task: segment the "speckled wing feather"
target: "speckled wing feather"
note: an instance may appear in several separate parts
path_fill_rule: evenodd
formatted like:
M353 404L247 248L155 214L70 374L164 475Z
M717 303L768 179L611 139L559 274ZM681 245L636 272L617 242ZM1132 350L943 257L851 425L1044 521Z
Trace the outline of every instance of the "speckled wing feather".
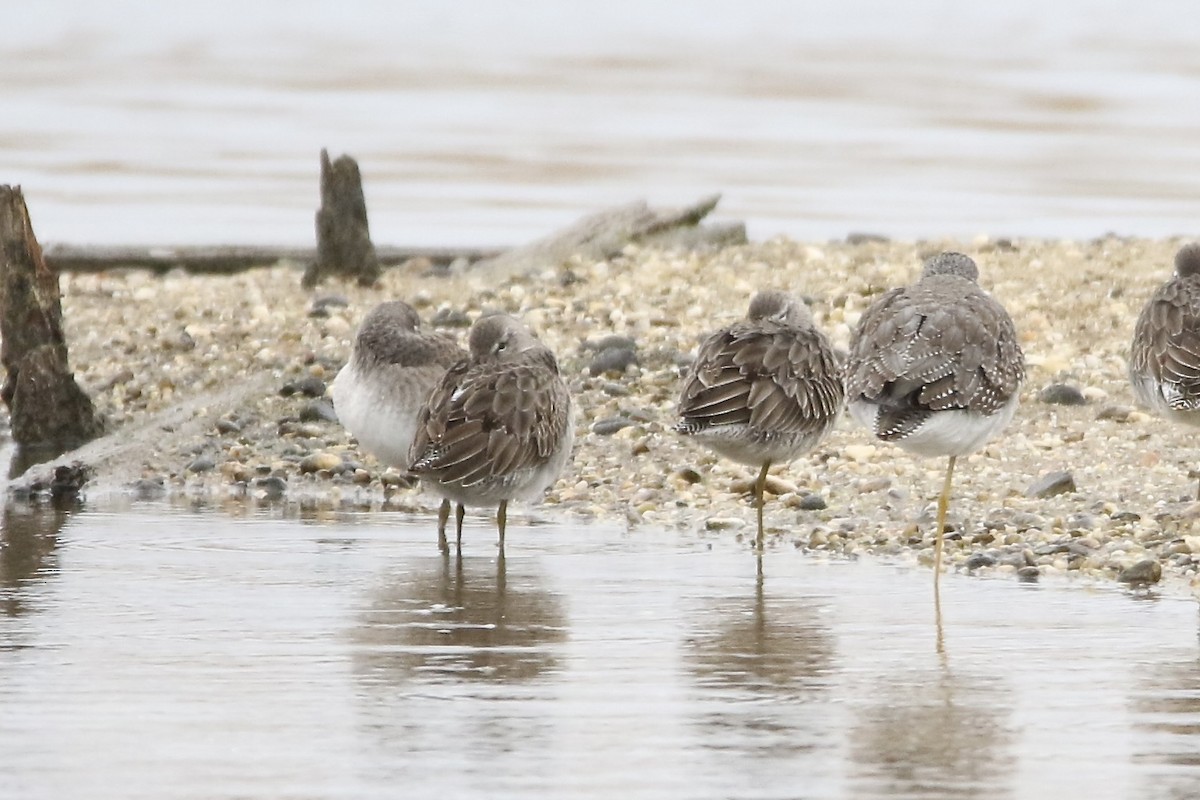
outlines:
M440 483L454 483L467 487L547 463L567 433L569 393L561 379L553 355L541 349L517 361L500 365L474 365L466 359L453 366L434 390L419 417L417 434L414 440L412 473L434 475Z
M851 401L864 400L880 405L875 434L885 440L900 440L915 431L934 412L960 408L986 415L1001 409L1018 390L1024 374L1023 359L1013 322L1003 307L974 283L952 276L931 276L910 287L894 289L884 294L863 316L853 342L846 375L847 396Z
M1158 289L1143 309L1136 324L1130 358L1132 374L1150 377L1160 388L1166 403L1175 410L1187 411L1200 409L1200 279L1194 276L1186 278L1173 278Z
M770 323L741 322L708 337L701 343L695 364L683 384L679 403L680 431L694 433L722 426L742 425L779 434L819 434L840 411L843 400L841 373L828 342L820 331Z

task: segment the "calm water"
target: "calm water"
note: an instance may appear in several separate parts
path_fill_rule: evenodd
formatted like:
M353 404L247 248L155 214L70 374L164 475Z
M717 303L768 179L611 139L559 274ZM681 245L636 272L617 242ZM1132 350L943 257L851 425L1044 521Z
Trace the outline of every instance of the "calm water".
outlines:
M44 242L310 244L320 147L355 155L364 171L374 238L384 244L506 244L529 240L594 209L643 197L668 205L723 191L722 214L748 220L751 236L835 237L861 229L902 236L1008 234L1084 237L1110 232L1147 235L1195 233L1200 208L1200 51L1194 44L1195 5L1190 0L1011 2L843 0L714 2L674 0L606 0L602 3L348 0L326 4L221 0L166 6L147 2L44 0L7 9L0 51L0 181L24 184L39 235Z
M945 582L945 654L937 653L929 573L870 563L827 562L789 549L768 553L760 583L752 554L724 539L605 528L510 527L507 559L498 561L486 521L472 520L462 561L436 554L431 522L386 513L333 515L310 520L184 513L149 504L113 514L6 516L0 569L0 796L8 798L422 797L555 798L740 798L1001 797L1183 798L1200 794L1200 652L1194 601L1129 596L1118 591L950 577Z

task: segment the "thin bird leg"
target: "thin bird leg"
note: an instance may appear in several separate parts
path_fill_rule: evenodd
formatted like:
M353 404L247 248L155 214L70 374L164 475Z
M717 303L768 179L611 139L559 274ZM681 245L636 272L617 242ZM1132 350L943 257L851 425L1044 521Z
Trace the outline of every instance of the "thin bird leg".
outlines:
M943 536L950 497L953 471L955 464L956 456L949 456L945 480L942 492L939 498L935 537L935 573L934 582L936 595L938 589L941 569L943 549Z
M755 484L755 494L757 509L757 529L756 550L761 553L764 549L764 523L763 518L764 514L765 494L765 485L770 462L764 462L757 480Z
M465 507L460 503L456 505L456 549L459 555L461 555L462 541L462 532L463 522L465 515Z
M450 511L450 501L447 499L443 499L438 511L438 545L441 552L448 554L449 550L448 543L446 536L446 527L448 522Z
M497 523L499 534L499 549L503 552L505 541L505 537L507 510L507 500L500 500L497 513Z

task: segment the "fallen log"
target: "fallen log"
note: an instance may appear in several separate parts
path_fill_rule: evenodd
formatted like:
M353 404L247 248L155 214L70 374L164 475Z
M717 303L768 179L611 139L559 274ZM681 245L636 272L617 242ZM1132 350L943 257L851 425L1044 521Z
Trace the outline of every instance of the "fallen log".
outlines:
M599 260L613 257L629 244L685 248L722 247L746 242L745 226L740 221L701 225L702 220L717 206L721 195L716 194L680 208L652 209L643 200L590 214L571 225L534 242L508 250L493 257L482 259L470 265L471 271L485 271L500 278L558 267L572 257Z
M160 273L178 269L197 274L233 274L245 270L287 263L304 268L316 261L316 249L311 247L257 246L118 246L57 244L47 246L44 252L46 263L57 272L74 272L87 273L126 268L145 269ZM381 246L375 249L380 267L397 267L417 259L428 261L435 266L445 267L456 262L472 262L502 253L501 248L456 248Z
M302 285L311 289L328 275L353 276L361 286L371 286L379 279L380 268L375 249L371 241L360 170L356 161L348 155L343 155L331 162L327 150L322 149L320 156L321 205L316 214L317 257L304 274Z

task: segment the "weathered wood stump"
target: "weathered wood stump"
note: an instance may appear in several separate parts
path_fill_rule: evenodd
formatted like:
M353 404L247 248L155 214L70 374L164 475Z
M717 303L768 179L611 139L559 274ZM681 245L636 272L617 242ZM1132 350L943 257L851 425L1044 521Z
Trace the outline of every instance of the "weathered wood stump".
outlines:
M68 362L68 352L62 325L61 299L57 273L48 267L33 231L21 189L3 184L0 188L0 361L7 373L0 397L9 408L13 438L19 445L58 448L74 447L100 434L104 428L91 401L75 381Z
M346 154L331 162L326 149L321 152L321 206L316 214L317 258L305 272L302 283L306 288L312 288L325 277L333 274L355 277L360 285L367 286L373 285L379 279L380 267L376 252L370 238L366 207L359 168L355 160Z

